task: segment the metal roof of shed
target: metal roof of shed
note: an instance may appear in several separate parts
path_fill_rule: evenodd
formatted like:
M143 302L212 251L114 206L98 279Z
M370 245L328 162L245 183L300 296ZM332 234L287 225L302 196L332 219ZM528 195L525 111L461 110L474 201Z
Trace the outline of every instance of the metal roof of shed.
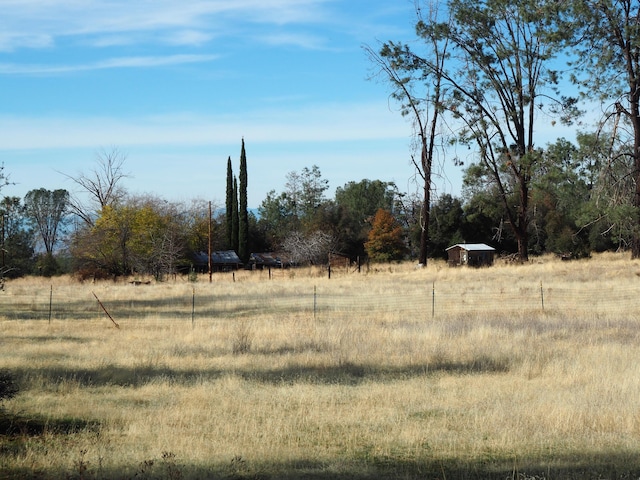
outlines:
M446 251L450 250L457 247L467 251L494 251L496 250L492 247L483 243L475 243L473 244L457 244L447 248Z
M212 263L217 264L240 264L242 263L236 252L232 250L226 251L215 251L211 252L211 259ZM199 252L194 255L195 261L199 263L204 264L208 263L208 252Z

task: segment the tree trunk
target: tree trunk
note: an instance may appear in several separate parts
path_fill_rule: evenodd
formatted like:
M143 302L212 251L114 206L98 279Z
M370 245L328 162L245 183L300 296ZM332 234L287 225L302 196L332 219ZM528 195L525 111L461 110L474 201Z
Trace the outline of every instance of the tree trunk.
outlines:
M639 131L636 135L635 145L634 171L635 190L633 202L633 206L635 207L635 216L631 239L631 258L636 259L640 258L640 147L638 139Z
M432 164L433 148L435 141L436 132L437 112L433 116L430 136L428 146L424 133L422 136L422 144L421 159L424 176L424 181L423 200L421 216L421 230L420 245L419 264L426 266L427 264L429 235L430 203L431 169Z
M636 259L640 258L640 97L636 87L631 95L630 108L631 112L630 119L633 126L634 136L633 155L634 169L633 176L635 183L635 189L633 202L636 217L631 240L631 253L632 259ZM640 85L635 86L640 88Z
M520 178L520 205L518 211L518 223L517 227L518 253L520 262L528 262L528 241L529 237L528 232L528 213L529 209L528 205L529 199L529 190L528 186L529 180L528 176L524 176Z
M420 221L421 223L420 249L419 256L419 264L426 266L427 264L429 232L430 206L430 187L429 183L425 181L424 190L424 194Z
M522 264L528 262L528 233L525 229L525 231L521 231L517 237L518 245L518 252L519 260Z

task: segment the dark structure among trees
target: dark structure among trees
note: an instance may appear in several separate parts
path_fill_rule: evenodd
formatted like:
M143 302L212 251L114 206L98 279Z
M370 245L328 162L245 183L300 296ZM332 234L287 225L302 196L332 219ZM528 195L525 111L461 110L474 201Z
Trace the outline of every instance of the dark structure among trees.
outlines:
M252 270L262 270L266 268L283 268L284 266L282 261L280 257L273 253L251 253L250 257L249 266Z
M211 267L213 272L223 272L241 269L243 265L236 252L229 250L225 251L215 251L211 252ZM209 260L208 257L207 252L197 252L194 256L193 260L194 260L193 266L198 273L205 273L208 269Z

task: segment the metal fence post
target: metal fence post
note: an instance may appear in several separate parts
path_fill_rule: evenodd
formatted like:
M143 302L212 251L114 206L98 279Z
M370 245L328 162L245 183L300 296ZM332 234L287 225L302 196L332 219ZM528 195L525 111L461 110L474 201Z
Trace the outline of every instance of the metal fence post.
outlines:
M192 293L192 310L191 315L192 325L192 329L195 328L195 288L193 288Z
M435 282L433 282L432 287L432 320L435 316Z
M48 319L50 325L51 324L52 314L52 300L53 286L51 285L50 289L49 308L49 315Z

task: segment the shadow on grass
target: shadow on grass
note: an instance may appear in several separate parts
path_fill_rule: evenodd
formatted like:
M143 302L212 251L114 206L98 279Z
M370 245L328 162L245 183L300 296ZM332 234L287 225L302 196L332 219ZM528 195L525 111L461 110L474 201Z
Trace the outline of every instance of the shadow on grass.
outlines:
M20 384L28 384L30 378L43 377L52 384L72 382L81 386L94 387L107 385L137 387L150 383L163 382L188 385L198 382L215 380L224 376L235 375L249 381L274 385L303 383L320 385L327 384L356 385L366 382L384 382L425 376L441 372L456 374L505 373L510 368L506 362L482 357L469 362L435 362L431 364L402 366L385 366L358 364L346 362L340 365L330 366L294 366L282 369L242 371L238 369L226 370L178 370L160 365L142 365L138 367L123 367L106 365L96 369L70 369L61 367L25 368L12 370Z
M54 419L41 417L36 415L16 415L10 414L5 411L0 411L0 478L31 478L29 472L13 472L9 471L1 465L10 464L10 458L26 455L30 444L36 439L50 438L52 436L64 436L76 433L89 431L98 433L100 426L98 422L92 422L75 418Z
M26 436L38 436L46 434L63 435L75 433L82 431L93 430L97 431L99 427L99 423L73 418L55 419L45 418L35 415L13 415L4 411L0 411L0 436L5 438L9 437Z
M85 344L91 342L93 339L73 336L57 335L30 335L26 336L8 335L3 337L5 342L22 342L31 344L34 343L41 343L43 344L51 342L60 343L70 343Z
M398 366L387 366L360 364L346 362L336 366L303 366L280 369L248 372L239 374L243 379L269 384L293 384L297 383L314 384L331 384L356 385L366 382L388 382L426 376L443 372L450 374L506 373L510 368L507 363L484 357L470 362L458 362L444 361L427 364Z
M71 434L91 432L96 434L95 441L100 442L100 423L75 418L47 419L38 416L16 415L0 412L0 479L82 479L86 480L131 479L166 479L170 480L209 479L248 480L252 479L313 480L433 479L490 480L573 480L640 479L640 457L636 451L596 451L541 455L535 458L501 456L497 454L488 455L480 459L436 458L430 454L428 445L421 452L390 454L380 454L365 446L349 454L322 462L304 458L285 462L255 462L237 455L225 462L207 465L193 465L183 461L173 453L166 452L138 463L112 468L104 465L109 463L96 460L90 449L68 453L73 460L71 469L53 466L35 470L13 466L13 460L27 455L34 442L41 442L44 448L55 437L63 438ZM55 459L48 464L55 466Z
M530 461L524 459L514 463L513 459L495 459L491 461L462 461L454 459L427 459L414 461L390 458L371 458L366 460L338 459L325 463L302 459L284 463L253 464L239 456L233 457L226 465L196 466L182 463L175 455L166 452L156 458L146 460L137 465L132 465L114 469L92 464L81 452L74 464L75 471L66 471L53 468L36 472L24 469L3 469L0 473L0 478L25 479L133 479L222 479L247 480L251 479L312 480L434 479L467 480L594 480L639 478L640 472L637 455L630 453L600 453L580 455L575 454L570 458L555 457L538 459Z
M250 303L244 295L217 297L212 296L198 297L194 305L192 296L168 296L150 299L137 298L133 292L131 297L126 299L108 299L98 293L99 298L111 316L117 321L133 320L138 321L150 318L171 321L168 325L178 325L182 318L186 323L190 322L193 312L198 320L219 319L230 320L238 317L262 315L265 311L264 303L257 300ZM104 313L94 297L89 294L84 299L57 301L50 307L47 301L20 303L0 305L0 316L10 320L48 320L50 312L53 320L71 321L103 317ZM308 303L308 307L299 303L288 303L286 298L274 307L279 313L304 311L312 308L312 299Z

